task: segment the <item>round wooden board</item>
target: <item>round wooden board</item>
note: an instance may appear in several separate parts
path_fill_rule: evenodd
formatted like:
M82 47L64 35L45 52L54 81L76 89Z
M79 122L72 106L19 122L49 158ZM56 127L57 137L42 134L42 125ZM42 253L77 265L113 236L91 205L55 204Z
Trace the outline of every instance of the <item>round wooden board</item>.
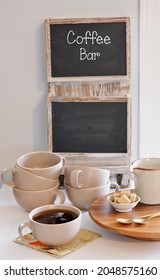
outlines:
M118 212L111 206L107 200L107 196L104 196L97 199L90 205L89 212L90 216L94 222L103 228L123 235L138 239L144 240L155 241L159 241L160 239L160 216L154 218L150 220L148 224L144 225L136 224L135 223L129 224L120 224L120 223L116 221L116 219L121 217L126 218L134 218L138 216L144 215L160 211L160 205L147 205L140 203L133 209L129 212L122 213Z

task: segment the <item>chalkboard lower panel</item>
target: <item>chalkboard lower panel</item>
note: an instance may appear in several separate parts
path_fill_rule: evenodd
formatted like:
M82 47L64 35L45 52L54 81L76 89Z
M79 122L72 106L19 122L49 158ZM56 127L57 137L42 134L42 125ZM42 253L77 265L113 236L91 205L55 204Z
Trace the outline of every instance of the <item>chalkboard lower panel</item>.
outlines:
M127 153L127 102L52 102L52 146L54 152L77 153Z

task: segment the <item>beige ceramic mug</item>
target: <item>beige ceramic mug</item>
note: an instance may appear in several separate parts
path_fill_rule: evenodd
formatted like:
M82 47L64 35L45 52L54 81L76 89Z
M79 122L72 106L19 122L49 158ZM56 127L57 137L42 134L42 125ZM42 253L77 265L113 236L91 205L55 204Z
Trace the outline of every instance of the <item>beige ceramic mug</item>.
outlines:
M25 223L20 225L18 229L19 231L20 236L24 241L29 243L30 242L37 240L43 243L48 245L53 246L63 245L71 241L76 235L79 231L81 226L81 220L82 216L81 211L77 208L71 205L68 205L62 204L60 205L48 205L37 208L30 212L29 217L29 221ZM57 223L47 224L39 222L37 222L35 217L40 216L44 213L49 212L54 214L56 210L57 214L55 215L60 215L62 212L67 213L73 214L74 215L74 219L70 221L66 222L65 219L63 223L63 216L62 219L62 223ZM29 228L32 232L32 237L30 238L24 236L23 231L24 228Z
M63 192L58 190L59 183L58 185L52 188L44 190L38 191L26 191L18 189L15 186L13 189L13 194L16 201L20 206L28 212L32 211L33 209L44 205L53 204L63 204L65 200L65 196Z
M41 177L32 173L27 171L16 164L14 167L15 168L4 168L1 174L1 176L3 183L9 186L13 187L17 186L15 187L22 190L42 190L51 188L55 186L59 183L59 180L58 179L54 180L48 179L44 177ZM8 181L7 176L10 172L11 174L11 181Z
M71 186L69 186L65 181L65 185L66 191L67 196L74 206L75 206L81 209L82 210L88 210L89 207L92 202L99 197L102 196L109 194L111 190L111 188L115 182L112 182L108 181L108 183L103 186L92 188L75 188Z
M66 166L65 169L65 180L67 184L73 187L78 188L90 188L102 186L107 184L109 180L110 175L110 171L106 169L102 169L94 167L75 166L70 165L72 166Z
M61 174L63 168L65 167L66 159L57 154L51 152L43 151L39 151L37 152L33 152L23 155L17 159L17 160L16 164L27 171L37 175L43 177L54 180L59 178L59 177Z

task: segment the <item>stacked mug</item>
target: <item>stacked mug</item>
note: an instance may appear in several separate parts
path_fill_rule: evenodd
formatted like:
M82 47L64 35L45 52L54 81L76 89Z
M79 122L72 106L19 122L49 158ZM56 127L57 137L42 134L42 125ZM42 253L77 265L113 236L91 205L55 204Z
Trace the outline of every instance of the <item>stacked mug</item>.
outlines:
M71 165L65 167L64 178L64 184L66 189L66 193L69 199L72 203L74 205L82 210L88 210L89 207L92 202L99 197L110 193L112 187L118 189L119 189L119 185L116 182L110 181L110 171L106 169L103 169L94 167L90 167L80 166Z
M17 203L24 209L29 212L36 208L40 206L57 203L57 196L59 204L63 204L65 200L65 196L63 192L59 191L59 177L65 165L65 158L57 154L51 152L43 151L39 151L37 152L33 152L23 155L17 159L16 163L14 168L4 168L1 174L2 181L7 185L12 187L14 196ZM11 181L7 181L7 173L11 173L12 177Z

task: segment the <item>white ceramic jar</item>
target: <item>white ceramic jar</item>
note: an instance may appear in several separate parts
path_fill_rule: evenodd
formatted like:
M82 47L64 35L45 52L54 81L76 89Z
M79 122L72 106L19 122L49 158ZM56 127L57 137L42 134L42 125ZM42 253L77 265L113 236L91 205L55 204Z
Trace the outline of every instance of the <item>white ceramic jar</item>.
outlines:
M149 204L152 205L156 204L160 204L160 158L142 158L144 159L139 159L133 162L131 166L130 165L130 170L135 176L135 191L138 196L140 196L141 202L145 204Z

